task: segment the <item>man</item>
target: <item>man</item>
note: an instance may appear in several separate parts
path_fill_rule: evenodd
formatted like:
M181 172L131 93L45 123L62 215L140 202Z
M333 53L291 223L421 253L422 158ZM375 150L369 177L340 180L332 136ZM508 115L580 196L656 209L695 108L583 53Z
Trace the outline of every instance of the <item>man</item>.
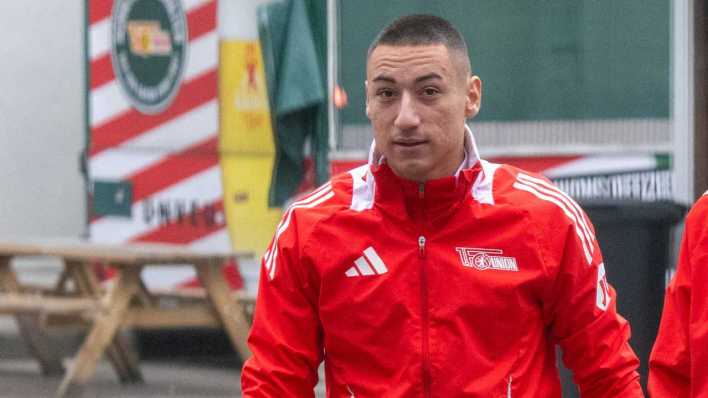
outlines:
M708 398L708 315L708 257L708 191L698 201L687 215L676 274L667 288L660 328L650 358L649 381L649 391L651 396L657 398L669 397L674 398Z
M460 34L444 19L419 14L398 19L379 34L368 52L366 87L366 112L372 124L375 138L369 164L339 176L288 209L264 258L253 326L248 342L254 354L243 367L242 384L245 397L312 397L319 363L324 360L328 397L561 397L555 357L555 343L562 345L566 364L573 369L583 397L641 397L636 358L628 344L629 326L615 311L615 292L607 285L600 252L590 222L574 201L537 175L480 160L472 135L464 122L479 113L482 86L479 78L471 74L466 45Z

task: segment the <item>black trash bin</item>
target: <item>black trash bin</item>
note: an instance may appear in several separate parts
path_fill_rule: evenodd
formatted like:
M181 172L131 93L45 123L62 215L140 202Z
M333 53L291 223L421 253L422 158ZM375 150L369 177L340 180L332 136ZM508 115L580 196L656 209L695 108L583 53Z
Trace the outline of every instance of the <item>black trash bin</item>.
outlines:
M642 385L646 393L646 386L649 356L657 333L663 304L666 270L673 263L672 242L672 229L682 218L687 208L673 203L658 202L654 203L617 201L588 201L581 203L595 227L596 233L602 252L608 279L618 293L617 305L618 311L630 322L632 334L630 343L640 359L640 373ZM561 365L561 379L563 387L563 397L579 397L570 372Z

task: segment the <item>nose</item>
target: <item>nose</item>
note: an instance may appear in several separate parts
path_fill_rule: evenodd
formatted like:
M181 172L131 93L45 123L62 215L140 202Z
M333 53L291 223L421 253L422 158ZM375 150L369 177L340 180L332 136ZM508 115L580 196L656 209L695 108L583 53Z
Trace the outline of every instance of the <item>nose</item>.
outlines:
M398 114L394 122L395 127L401 130L408 130L417 127L420 123L420 118L416 110L414 98L408 93L404 92L401 98Z

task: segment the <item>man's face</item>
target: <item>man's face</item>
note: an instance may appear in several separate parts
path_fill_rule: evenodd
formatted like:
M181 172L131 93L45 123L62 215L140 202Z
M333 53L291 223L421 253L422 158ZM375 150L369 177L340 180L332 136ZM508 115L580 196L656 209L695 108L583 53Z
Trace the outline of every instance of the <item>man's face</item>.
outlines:
M380 45L370 55L367 64L366 99L366 113L372 124L377 148L386 158L388 164L397 175L407 179L421 182L452 175L463 160L464 125L466 118L472 118L478 113L481 99L481 82L478 77L469 75L463 64L459 54L449 52L445 45L398 46Z

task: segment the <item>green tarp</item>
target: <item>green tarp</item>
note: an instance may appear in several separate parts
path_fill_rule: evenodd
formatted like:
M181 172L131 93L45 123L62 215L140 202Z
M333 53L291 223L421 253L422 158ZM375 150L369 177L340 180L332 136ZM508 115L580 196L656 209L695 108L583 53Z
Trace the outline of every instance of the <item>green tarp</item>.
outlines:
M320 184L329 178L327 154L328 148L326 77L326 25L324 0L280 0L258 7L258 25L265 66L276 147L276 157L269 195L269 206L281 206L296 193L304 174L305 146L309 138L311 154L315 164L316 183Z

